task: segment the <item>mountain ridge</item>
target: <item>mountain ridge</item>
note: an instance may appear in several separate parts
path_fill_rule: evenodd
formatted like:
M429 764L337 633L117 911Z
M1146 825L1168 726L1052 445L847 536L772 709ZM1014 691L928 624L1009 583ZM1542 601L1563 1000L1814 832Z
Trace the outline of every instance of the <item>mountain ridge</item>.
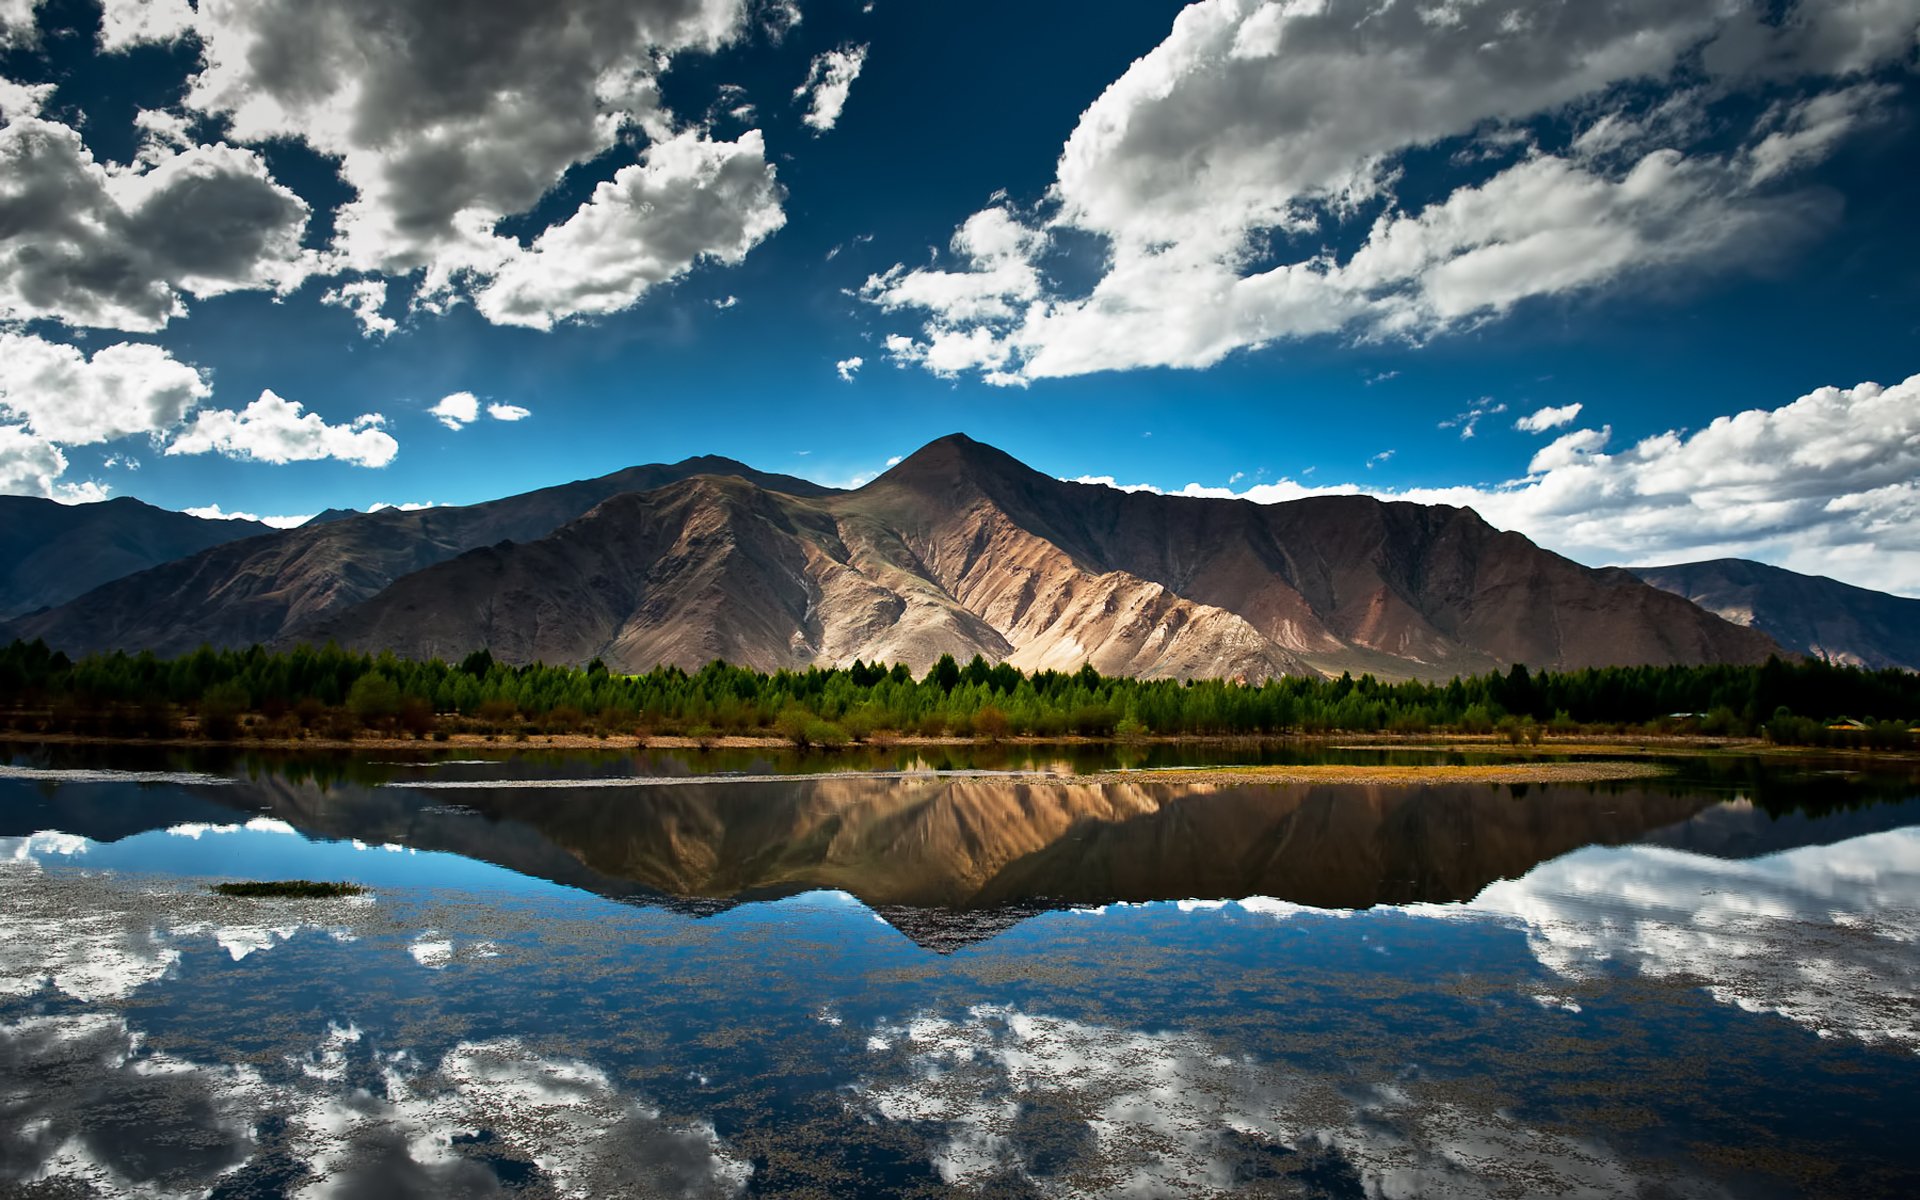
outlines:
M1822 576L1812 576L1748 560L1725 558L1700 562L1626 568L1639 579L1686 598L1728 620L1763 631L1790 651L1852 665L1920 670L1920 600L1870 590Z
M1589 569L1489 525L1473 510L1354 496L1314 497L1278 504L1133 492L1055 479L961 433L934 440L858 490L836 490L711 455L640 467L471 506L355 514L195 554L104 585L57 608L19 619L6 631L75 652L336 641L349 648L448 658L485 645L504 661L603 662L623 672L725 659L764 670L885 660L923 669L943 654L1007 662L1024 670L1096 668L1105 674L1185 678L1359 673L1440 679L1524 663L1539 670L1642 663L1760 662L1779 648L1765 634L1729 623L1624 571Z

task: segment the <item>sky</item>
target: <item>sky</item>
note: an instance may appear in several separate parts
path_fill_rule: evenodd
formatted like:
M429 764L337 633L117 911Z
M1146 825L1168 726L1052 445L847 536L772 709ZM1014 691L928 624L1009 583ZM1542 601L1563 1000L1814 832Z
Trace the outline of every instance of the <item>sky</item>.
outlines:
M1492 522L1591 565L1746 557L1912 596L1920 581L1920 0L1216 0L1088 6L894 0L0 0L0 491L81 503L128 494L171 509L294 520L330 507L468 503L639 464L713 453L837 486L858 486L931 439L960 430L1057 477L1271 502L1332 490L1474 507Z

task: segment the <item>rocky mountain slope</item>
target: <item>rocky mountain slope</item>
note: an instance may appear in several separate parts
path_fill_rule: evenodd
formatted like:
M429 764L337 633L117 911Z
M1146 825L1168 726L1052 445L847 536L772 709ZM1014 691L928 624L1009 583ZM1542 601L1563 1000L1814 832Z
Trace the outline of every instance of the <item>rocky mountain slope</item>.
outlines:
M470 506L367 513L330 512L308 524L267 537L225 545L105 584L54 610L13 621L0 630L0 637L42 638L69 652L146 648L163 655L187 652L206 642L220 648L294 638L305 625L340 608L372 597L397 579L481 545L538 540L613 496L652 489L687 477L737 474L763 487L819 496L830 490L793 477L761 473L732 460L705 456L674 463L644 466Z
M274 532L267 526L251 521L209 520L152 506L132 498L118 498L98 503L67 505L36 497L0 496L0 620L66 602L106 582L219 545Z
M763 669L879 660L923 669L943 653L1067 671L1091 662L1101 673L1177 677L1356 672L1437 678L1520 663L1553 670L1619 663L1754 662L1777 649L1764 634L1728 623L1621 570L1592 571L1489 526L1470 510L1334 496L1275 505L1142 494L1058 481L961 435L936 441L863 488L842 493L715 459L643 468L468 508L352 516L204 553L100 588L61 608L16 622L13 631L72 650L323 641L414 656L456 656L482 645L508 661L582 662L597 656L616 670L645 670L663 662L694 668L717 657Z
M1920 601L1848 585L1826 577L1810 576L1747 560L1723 559L1696 563L1632 568L1633 574L1656 587L1680 595L1734 623L1764 632L1790 651L1853 665L1920 670Z
M653 492L618 496L540 541L487 547L421 571L300 631L352 646L447 656L484 644L510 660L581 661L597 655L617 670L642 670L664 661L692 668L717 656L766 669L879 659L923 668L941 653L1008 661L1023 669L1095 667L1104 673L1184 677L1359 671L1438 678L1520 662L1551 668L1650 662L1761 661L1774 644L1618 571L1592 571L1487 525L1472 511L1340 497L1273 505L1128 493L1051 479L990 448L956 435L931 444L861 490L811 497L777 494L739 479L689 479Z

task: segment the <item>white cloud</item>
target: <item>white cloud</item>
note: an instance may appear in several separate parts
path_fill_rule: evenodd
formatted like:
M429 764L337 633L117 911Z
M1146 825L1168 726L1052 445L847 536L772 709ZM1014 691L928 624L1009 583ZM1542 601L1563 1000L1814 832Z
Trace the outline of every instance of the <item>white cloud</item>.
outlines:
M1698 99L1618 87L1628 81L1664 80L1697 61L1697 50L1736 35L1742 14L1719 0L1633 0L1600 6L1571 0L1494 0L1435 9L1352 0L1278 4L1251 0L1201 0L1182 11L1164 43L1136 62L1080 116L1040 210L1025 218L991 208L1019 231L1003 239L1012 252L983 258L955 237L960 270L898 267L869 279L861 295L883 310L920 313L918 333L888 335L896 362L1003 383L1137 367L1206 367L1237 350L1322 335L1419 341L1496 318L1529 298L1591 293L1664 269L1740 269L1814 234L1835 214L1833 197L1784 186L1875 112L1890 93L1871 82L1792 101L1733 140L1708 141ZM1784 76L1753 57L1722 54L1712 86L1723 93L1842 64L1884 62L1915 47L1913 0L1871 0L1840 15L1824 10L1788 36L1813 41L1851 31L1853 48L1808 56ZM1422 208L1395 195L1404 153L1458 137L1498 152L1459 156L1465 179ZM1087 234L1105 249L1100 276L1084 294L1041 282L1039 258L1075 246ZM1564 152L1539 152L1524 125L1579 105L1588 125ZM1358 249L1340 254L1326 248L1338 233Z
M178 425L211 390L202 373L153 344L119 343L96 350L90 358L74 347L27 335L0 333L0 417L23 421L37 436L67 445L87 445L139 434L155 434Z
M1534 453L1524 477L1499 485L1382 489L1351 483L1312 487L1287 479L1238 491L1192 483L1172 494L1238 498L1270 503L1326 494L1371 494L1385 499L1472 507L1497 528L1519 531L1543 546L1589 564L1662 563L1739 556L1898 593L1920 596L1920 374L1887 388L1868 382L1849 389L1823 387L1779 408L1750 410L1717 418L1699 431L1666 431L1609 453L1610 427L1573 429Z
M736 41L748 26L743 0L559 0L482 5L461 22L448 23L437 0L262 0L201 5L195 24L204 49L204 70L194 78L185 103L193 111L229 119L236 142L296 138L335 160L354 197L337 212L333 250L341 267L388 274L422 270L414 306L440 312L470 284L484 288L483 315L506 322L544 327L568 316L616 311L634 303L648 287L708 257L732 263L772 227L765 210L780 203L755 132L732 143L714 143L661 108L658 78L676 53L712 51ZM532 250L494 231L503 219L532 210L568 172L643 133L653 168L626 167L571 219L537 236ZM684 188L670 196L649 190L664 166L702 157L723 162L729 187ZM612 239L595 254L595 237Z
M397 504L386 502L377 502L369 506L366 511L372 513L393 509L404 512L418 511L438 507L438 502L405 502Z
M303 413L303 406L266 390L242 411L202 410L165 448L166 455L190 455L215 452L229 457L277 464L333 459L368 467L381 467L393 460L399 445L382 427L385 419L377 414L365 414L343 424L329 424L316 413Z
M387 283L384 279L368 278L344 283L323 293L319 299L322 304L346 309L359 321L364 337L386 337L398 329L397 321L382 314L387 298Z
M1858 84L1851 87L1817 95L1797 104L1776 106L1762 122L1762 127L1775 126L1749 153L1751 180L1760 184L1805 164L1825 159L1840 141L1865 121L1877 117L1884 106L1898 94L1894 86L1882 84Z
M897 455L889 457L884 465L888 468L895 466L904 461L904 456Z
M287 515L262 515L241 511L225 511L217 503L204 506L182 509L186 514L208 520L241 520L263 524L276 529L284 529L297 527L311 520L315 514Z
M684 274L703 259L736 265L756 245L784 225L783 196L758 131L749 131L733 142L717 142L693 131L650 146L639 164L623 168L609 181L601 183L572 217L540 234L529 248L507 254L475 297L480 312L493 322L547 329L565 319L614 313L630 307L651 287Z
M816 56L811 62L806 81L792 93L796 100L809 99L809 111L801 117L802 122L817 132L825 132L834 128L845 105L852 85L863 69L869 47L861 45L834 49Z
M43 0L0 0L0 48L12 46L31 46L37 42L36 11Z
M479 401L472 392L462 391L447 395L427 410L449 429L457 430L478 419Z
M45 498L60 498L56 482L67 469L68 461L59 446L34 434L23 426L0 424L0 494L39 496Z
M71 325L154 331L186 311L184 296L211 297L238 290L291 291L314 269L315 258L299 248L309 211L305 202L272 179L263 160L251 151L223 145L153 150L134 166L111 169L95 161L76 130L62 124L31 117L12 117L0 130L0 287L0 320L45 318Z
M22 84L0 77L0 120L8 121L38 117L48 99L56 89L56 85L48 83L38 84Z
M1577 418L1583 407L1582 403L1576 402L1564 406L1554 407L1543 407L1515 421L1514 428L1521 431L1537 433L1568 425Z
M121 51L142 43L163 43L175 41L190 30L195 19L195 12L186 0L104 0L99 42L100 48L107 52Z
M457 430L478 420L481 409L480 403L474 393L463 391L447 395L427 410L449 429ZM490 403L485 406L486 414L493 420L505 422L518 422L531 416L531 411L523 406L505 403Z
M1469 440L1476 436L1476 429L1480 420L1486 416L1504 413L1507 409L1506 403L1496 403L1489 397L1482 397L1465 411L1437 424L1440 429L1459 428L1459 437L1463 440Z
M716 309L723 310L729 309L738 305L738 298L734 295L730 294L722 298L710 301Z
M835 362L835 369L840 379L847 382L852 382L860 369L864 364L864 359L858 355Z

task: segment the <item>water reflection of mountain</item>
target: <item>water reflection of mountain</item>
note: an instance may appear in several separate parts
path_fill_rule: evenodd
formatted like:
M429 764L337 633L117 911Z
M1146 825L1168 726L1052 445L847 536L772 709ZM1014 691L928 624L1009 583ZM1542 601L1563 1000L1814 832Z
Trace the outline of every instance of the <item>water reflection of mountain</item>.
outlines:
M605 894L702 909L818 888L844 889L902 925L915 923L909 910L945 910L922 921L935 942L972 940L1038 908L1135 900L1268 896L1330 909L1472 898L1493 880L1521 875L1540 862L1587 844L1619 844L1691 818L1714 801L1639 787L1506 789L1486 786L1243 788L1218 789L1132 784L1034 784L978 779L808 779L623 789L478 789L424 794L393 788L323 790L267 779L244 789L253 804L311 834L446 850Z
M1884 805L1819 819L1771 815L1718 789L1669 782L1566 787L1241 787L1017 782L990 778L801 778L640 787L520 787L489 783L432 792L266 774L227 785L5 789L0 819L111 840L143 827L209 819L209 810L270 815L314 836L445 851L613 898L700 913L817 888L848 891L921 943L943 949L978 941L1044 908L1123 901L1266 896L1324 909L1472 900L1488 886L1582 847L1646 841L1727 857L1759 853L1914 823L1913 803Z

